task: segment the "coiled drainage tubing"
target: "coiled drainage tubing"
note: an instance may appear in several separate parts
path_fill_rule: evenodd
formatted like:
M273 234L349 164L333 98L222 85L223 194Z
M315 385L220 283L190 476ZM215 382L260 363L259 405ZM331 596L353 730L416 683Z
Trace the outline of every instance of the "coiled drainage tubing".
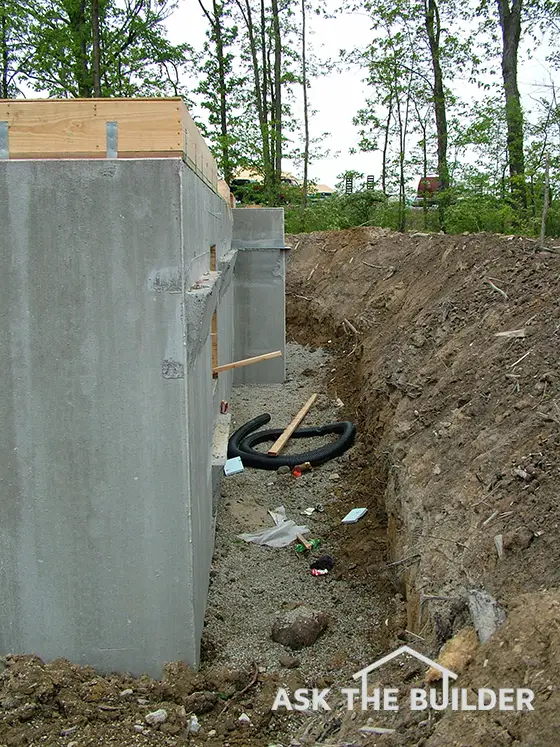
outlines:
M357 431L353 423L344 421L322 426L296 429L290 438L314 438L332 434L340 434L336 441L311 451L287 455L269 456L265 453L257 451L254 446L268 441L273 442L283 433L283 429L271 429L255 432L259 428L271 420L270 414L264 413L247 422L235 431L230 438L228 445L228 458L240 457L245 466L268 470L274 470L281 466L293 467L308 461L313 466L319 465L341 455L352 446Z

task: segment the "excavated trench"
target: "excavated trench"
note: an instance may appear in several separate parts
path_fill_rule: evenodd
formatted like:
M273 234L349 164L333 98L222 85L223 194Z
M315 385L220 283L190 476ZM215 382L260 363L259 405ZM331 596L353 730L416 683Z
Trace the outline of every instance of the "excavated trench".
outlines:
M380 229L365 228L287 237L293 249L289 265L287 295L289 332L297 342L332 349L336 365L330 393L345 400L344 416L356 421L363 447L353 478L378 519L386 550L374 565L350 542L341 546L355 557L355 573L363 572L371 585L384 583L387 602L386 630L380 630L374 645L389 651L405 643L432 659L443 656L463 687L533 686L537 703L534 713L429 713L375 714L375 725L396 729L383 743L398 745L556 745L555 721L560 705L554 684L560 665L554 651L560 650L560 562L560 507L556 497L560 479L560 373L557 354L560 257L555 249L538 251L531 239L486 235L450 236L421 234L399 235ZM384 667L378 683L423 685L427 668L406 663L399 668Z
M403 568L391 564L398 561L398 555L402 542L399 535L402 524L396 515L388 516L386 504L391 475L396 468L387 444L389 428L394 420L396 404L388 393L371 389L368 385L369 377L363 366L363 346L357 342L355 334L346 322L337 319L326 306L319 305L310 316L308 299L290 290L287 299L287 336L300 344L329 350L333 357L332 375L328 381L328 394L332 399L340 398L344 404L340 417L353 421L356 425L359 436L359 453L349 477L353 491L362 497L364 505L375 514L377 521L377 538L384 546L380 565L374 568L367 561L369 552L360 553L353 536L343 552L354 558L353 568L365 565L371 581L378 585L382 581L389 609L394 603L395 595L402 597L406 606L407 629L414 633L421 627L419 595L415 591L413 578L405 563ZM386 643L386 636L382 635L381 640ZM402 639L407 637L402 629ZM410 641L415 636L407 636Z
M372 374L364 360L364 348L350 320L338 318L326 304L316 303L310 315L309 298L289 290L287 301L288 336L300 344L320 347L333 353L333 367L327 393L333 398L340 397L345 404L340 416L356 423L360 446L359 456L349 477L354 490L363 497L363 502L377 517L377 539L384 542L384 552L380 563L374 568L358 551L353 538L343 552L355 558L353 565L365 567L371 583L387 597L387 609L392 616L387 625L389 636L380 630L379 646L418 641L418 634L433 640L438 647L451 637L453 630L466 623L467 613L465 601L460 595L424 594L419 590L417 571L419 553L409 552L420 529L418 520L407 524L403 511L399 471L403 468L399 461L405 456L405 447L395 439L395 421L398 404L404 396L416 397L413 386L405 391L399 386L376 387L372 385Z

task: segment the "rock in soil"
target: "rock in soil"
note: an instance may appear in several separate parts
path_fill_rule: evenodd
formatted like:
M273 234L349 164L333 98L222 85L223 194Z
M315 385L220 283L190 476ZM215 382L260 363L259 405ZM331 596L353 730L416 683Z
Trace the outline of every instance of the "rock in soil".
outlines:
M147 713L145 717L146 722L151 725L155 725L163 723L167 720L168 715L166 709L159 709L152 712Z
M294 609L280 614L274 623L272 633L273 640L295 650L312 646L320 635L327 629L328 619L324 613L313 610L304 606L299 606Z
M296 657L292 656L288 654L282 654L279 658L280 665L286 668L297 668L300 664L300 660Z

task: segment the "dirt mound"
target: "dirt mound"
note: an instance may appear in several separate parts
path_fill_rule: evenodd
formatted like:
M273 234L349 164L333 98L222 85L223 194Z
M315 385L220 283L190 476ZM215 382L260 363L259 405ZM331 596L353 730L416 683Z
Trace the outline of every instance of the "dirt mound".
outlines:
M386 230L365 228L290 237L289 323L295 338L334 349L356 395L351 403L367 438L378 493L386 510L391 574L405 601L406 617L401 627L430 641L434 651L469 619L469 591L481 588L494 597L507 615L521 600L539 610L538 598L520 595L559 586L560 508L557 495L560 478L560 375L558 354L560 339L560 256L553 250L540 252L532 239L486 235L395 235ZM442 739L438 728L428 744L472 744L461 740L465 724L453 718L441 721ZM531 686L534 672L506 661L502 653L500 674L508 686ZM539 721L525 717L535 731L525 744L553 745ZM557 663L535 653L534 664L544 678L552 674ZM532 620L531 613L518 619L519 635ZM479 742L489 719L481 718L475 742ZM557 624L549 630L557 649L560 643ZM497 637L485 644L491 652L500 644Z
M228 699L237 695L251 680L251 672L216 669L209 669L203 674L192 671L182 662L167 663L161 682L147 677L134 678L125 674L114 674L103 677L89 667L80 667L60 658L45 665L37 656L7 656L0 666L3 670L0 676L0 746L21 747L25 745L73 745L77 747L92 745L163 745L167 747L184 743L188 739L191 714L221 713ZM161 710L166 712L161 721L148 715Z

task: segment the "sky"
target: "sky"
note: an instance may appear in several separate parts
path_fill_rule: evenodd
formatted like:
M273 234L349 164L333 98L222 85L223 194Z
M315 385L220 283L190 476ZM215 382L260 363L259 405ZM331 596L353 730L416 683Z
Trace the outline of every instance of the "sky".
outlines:
M362 83L360 71L338 70L312 80L309 95L311 108L317 110L311 121L311 137L318 137L328 131L331 136L321 141L324 148L331 151L330 157L318 160L311 164L310 176L319 183L334 187L337 181L337 175L348 170L355 170L366 175L373 174L377 181L380 175L381 159L379 152L349 154L349 150L356 146L358 135L352 120L358 110L362 107L367 96L366 86ZM343 14L334 19L325 19L314 16L309 22L312 32L310 39L315 54L321 59L338 59L340 48L366 47L371 38L369 20L365 14ZM167 23L171 42L177 43L187 41L197 48L202 46L207 25L197 0L179 0L179 6ZM544 93L550 84L550 71L544 61L545 47L539 46L533 50L533 60L520 62L519 69L519 84L526 108L532 106L530 96L537 96ZM477 96L477 89L462 80L463 94L467 89L467 95ZM284 170L296 173L295 166L286 160ZM560 76L556 72L556 84L560 86Z

